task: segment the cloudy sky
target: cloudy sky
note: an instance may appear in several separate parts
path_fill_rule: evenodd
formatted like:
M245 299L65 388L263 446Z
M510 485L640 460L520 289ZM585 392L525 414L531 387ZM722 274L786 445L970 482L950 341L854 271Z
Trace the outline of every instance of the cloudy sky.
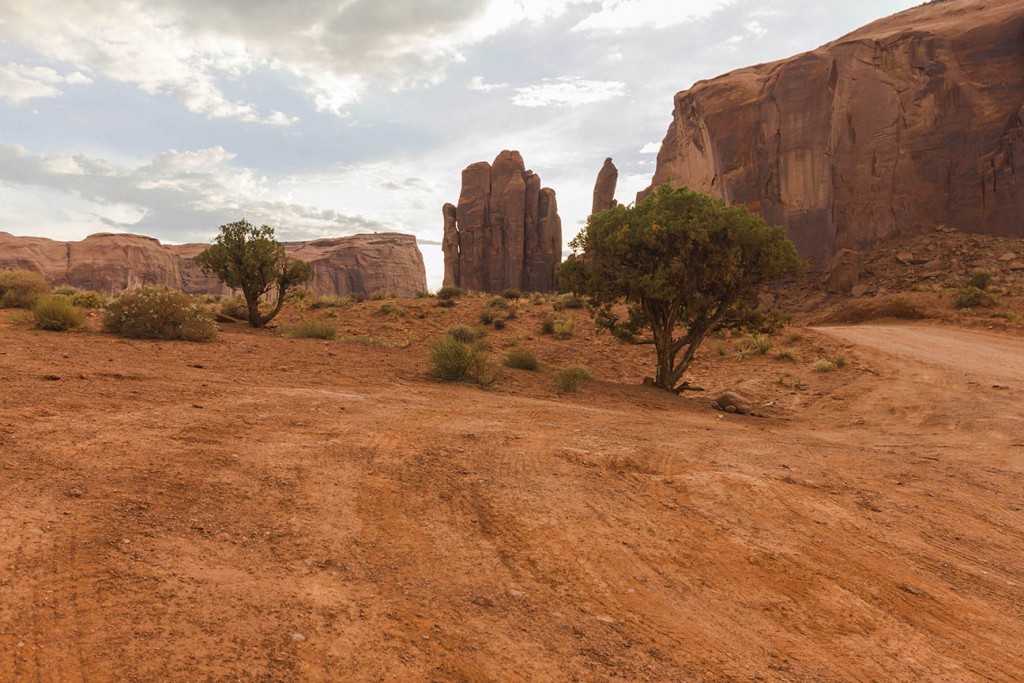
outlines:
M257 0L179 0L120 2L113 0L0 0L0 231L75 240L97 231L140 232L168 242L209 241L220 224L242 217L276 227L279 238L291 240L377 231L411 232L418 237L433 288L441 280L441 205L458 199L461 168L506 149L520 149L528 165L557 193L567 242L586 219L595 177L606 155L614 158L620 170L619 199L626 202L650 182L658 145L668 127L674 92L735 68L781 58L813 48L880 17L920 4L909 0Z

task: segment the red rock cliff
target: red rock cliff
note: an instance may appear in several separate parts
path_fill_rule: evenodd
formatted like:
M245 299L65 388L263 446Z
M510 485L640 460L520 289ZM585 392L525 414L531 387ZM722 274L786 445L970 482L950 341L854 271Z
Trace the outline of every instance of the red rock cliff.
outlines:
M223 294L229 291L215 278L203 274L193 261L194 256L206 248L207 244L163 245L153 238L128 234L95 234L79 242L61 242L43 238L18 237L0 231L0 268L23 268L40 272L54 285L66 284L111 293L133 286L148 284L171 286L193 294ZM427 289L423 259L414 236L394 233L381 233L284 244L289 255L310 262L316 275L308 287L319 295L342 295L382 291L408 297Z
M783 224L802 254L820 263L839 248L868 248L884 238L929 230L940 224L968 232L1004 235L1024 235L1024 0L942 0L875 22L817 50L778 62L741 69L676 94L673 119L658 156L657 169L650 189L665 183L686 186L734 202L744 202L773 224Z

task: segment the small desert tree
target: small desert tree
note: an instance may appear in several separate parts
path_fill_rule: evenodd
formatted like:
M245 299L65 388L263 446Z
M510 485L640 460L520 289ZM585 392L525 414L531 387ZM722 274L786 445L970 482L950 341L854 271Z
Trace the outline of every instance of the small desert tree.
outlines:
M278 314L290 288L312 279L314 271L308 263L287 257L283 246L275 238L273 228L263 225L258 228L242 220L221 226L214 244L196 256L195 260L205 273L214 275L231 289L241 290L246 302L249 325L258 328L263 327ZM265 315L259 312L259 299L276 287L277 298L273 309Z
M560 268L561 287L588 296L597 308L597 319L620 337L655 345L657 357L656 387L678 392L688 387L680 381L705 337L737 313L764 283L802 271L803 264L782 228L769 227L764 220L741 206L732 206L685 188L673 189L666 185L634 206L620 206L591 216L584 230L570 243L575 253ZM627 315L622 319L616 306L625 303ZM636 337L645 328L651 333L649 338Z

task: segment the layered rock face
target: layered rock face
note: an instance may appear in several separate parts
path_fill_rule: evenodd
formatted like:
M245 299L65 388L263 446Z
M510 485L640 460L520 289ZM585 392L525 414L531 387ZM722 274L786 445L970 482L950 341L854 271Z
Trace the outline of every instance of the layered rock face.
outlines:
M617 205L615 197L618 175L618 171L611 158L606 158L597 178L593 194L592 214L608 210Z
M890 236L918 233L942 225L968 232L1003 235L1024 235L1024 9L1024 0L944 0L906 11L874 23L814 51L779 62L742 69L676 94L673 119L662 145L653 182L638 198L664 183L688 187L733 202L742 202L774 224L782 224L802 254L820 265L841 248L865 249Z
M194 294L226 294L230 291L215 278L204 274L194 262L194 257L209 245L203 244L163 245L153 238L127 234L95 234L79 242L61 242L43 238L18 237L0 231L0 268L22 268L42 273L52 285L68 284L105 293L113 293L139 285L164 285ZM427 289L423 259L414 236L394 233L383 233L284 244L287 254L312 264L315 275L308 287L318 295L366 294L382 291L410 297Z
M556 270L561 260L562 232L554 189L542 188L539 176L526 168L519 151L501 151L492 165L482 161L471 165L462 171L462 186L458 205L445 204L443 208L445 269L444 284L472 290L499 293L509 288L537 291L553 291L557 288Z

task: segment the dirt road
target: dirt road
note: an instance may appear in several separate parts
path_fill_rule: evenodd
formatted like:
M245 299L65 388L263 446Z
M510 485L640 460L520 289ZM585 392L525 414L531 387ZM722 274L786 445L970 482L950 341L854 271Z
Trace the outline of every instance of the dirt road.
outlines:
M1006 335L945 327L903 324L899 325L869 325L816 328L816 331L850 342L908 359L913 362L940 367L955 376L970 376L997 383L1020 385L1024 384L1024 339L1011 338Z
M750 391L773 417L762 419L717 413L704 397L676 398L638 385L650 359L584 329L568 342L535 335L544 311L524 308L505 330L488 333L494 348L534 348L544 372L505 371L495 390L439 384L426 376L425 339L450 324L473 322L478 312L464 301L451 311L402 302L409 315L387 324L371 302L343 314L360 333L413 340L405 349L350 341L293 340L237 329L206 345L129 341L90 332L62 335L25 330L0 319L0 674L1 681L332 681L1024 681L1024 390L1018 382L990 378L1021 360L1018 344L953 333L961 357L987 339L1000 359L949 365L937 348L946 333L865 328L799 332L797 363L766 356L703 358L694 372L701 385ZM558 394L549 370L582 361L599 377L576 396ZM847 367L829 374L809 370L816 355L845 354Z

